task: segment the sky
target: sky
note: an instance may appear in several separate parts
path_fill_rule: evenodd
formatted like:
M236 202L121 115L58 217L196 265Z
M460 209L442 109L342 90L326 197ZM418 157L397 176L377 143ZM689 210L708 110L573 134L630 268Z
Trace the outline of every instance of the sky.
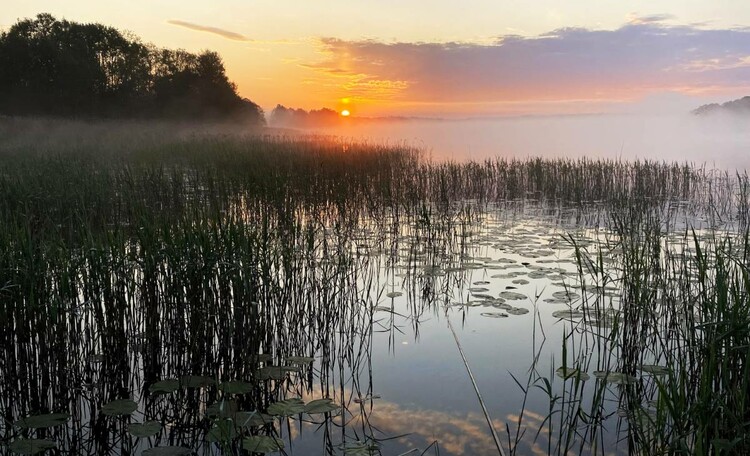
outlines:
M303 109L346 109L356 116L478 117L485 116L619 112L643 109L689 109L705 102L724 101L750 94L750 5L744 0L578 0L574 2L557 0L315 0L158 1L4 0L0 13L0 27L6 29L18 20L44 12L76 22L98 22L129 31L158 46L192 51L213 50L222 54L229 78L237 84L239 93L269 110L278 104Z

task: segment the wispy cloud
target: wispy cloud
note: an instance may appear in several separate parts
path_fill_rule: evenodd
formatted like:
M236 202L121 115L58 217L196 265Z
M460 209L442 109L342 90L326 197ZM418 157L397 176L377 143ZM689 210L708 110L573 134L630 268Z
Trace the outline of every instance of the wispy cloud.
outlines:
M581 28L565 28L535 37L502 35L493 43L436 43L384 42L372 40L347 40L324 38L319 41L321 57L318 61L299 63L322 78L337 78L341 91L353 91L366 98L416 102L449 103L587 100L633 99L656 92L673 90L694 92L750 88L750 29L706 29L696 25L667 25L673 18L667 15L629 17L629 22L616 30L596 30Z
M190 29L191 30L215 34L227 39L246 42L252 42L253 40L241 34L215 27L202 25L179 20L168 20L167 23L178 26Z

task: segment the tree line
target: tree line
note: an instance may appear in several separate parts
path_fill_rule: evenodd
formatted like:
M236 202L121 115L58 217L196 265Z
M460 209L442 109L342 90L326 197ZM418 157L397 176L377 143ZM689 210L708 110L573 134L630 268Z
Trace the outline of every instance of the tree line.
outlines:
M341 123L341 117L337 111L327 108L307 111L302 109L289 108L279 104L271 112L269 118L269 123L274 126L297 127L307 128L325 126L331 126Z
M0 35L0 115L41 115L153 118L216 120L231 119L254 124L265 123L262 109L251 101L238 95L235 85L227 78L221 57L215 52L208 51L196 54L181 50L162 49L142 42L135 36L101 24L87 24L57 19L49 14L39 14L33 19L21 20Z

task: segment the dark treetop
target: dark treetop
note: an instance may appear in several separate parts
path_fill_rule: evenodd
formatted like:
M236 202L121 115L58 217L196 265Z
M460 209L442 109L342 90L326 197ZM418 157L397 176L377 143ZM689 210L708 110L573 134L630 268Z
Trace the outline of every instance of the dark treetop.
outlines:
M221 58L217 53L206 51L198 55L181 50L162 49L141 42L137 37L100 24L85 24L56 19L48 14L39 14L36 18L19 21L0 36L0 114L17 115L46 115L148 118L235 120L256 124L264 123L263 112L258 105L238 95L234 84L228 80Z

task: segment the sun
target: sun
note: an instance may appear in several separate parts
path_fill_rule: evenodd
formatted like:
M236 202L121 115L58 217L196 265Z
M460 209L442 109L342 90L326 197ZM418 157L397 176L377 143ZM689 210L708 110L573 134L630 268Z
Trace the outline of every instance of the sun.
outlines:
M350 116L350 111L345 109L341 111L340 114L342 117L346 117Z

